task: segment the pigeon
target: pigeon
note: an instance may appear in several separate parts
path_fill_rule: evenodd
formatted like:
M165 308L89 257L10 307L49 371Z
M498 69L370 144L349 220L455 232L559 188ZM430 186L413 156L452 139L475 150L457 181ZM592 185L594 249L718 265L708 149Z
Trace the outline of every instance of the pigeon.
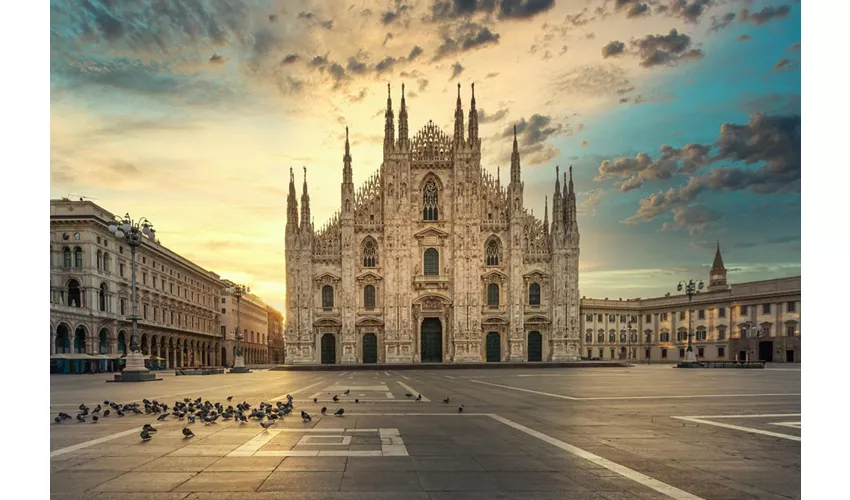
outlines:
M92 418L93 422L91 423L97 423L98 421L98 417L97 415L93 415Z
M101 410L101 406L99 405L91 412L94 414L100 413Z
M450 403L450 398L445 398L443 401L444 404L446 404Z
M320 411L322 415L325 415L327 410L327 408L323 406Z
M106 409L103 414L104 417L108 417L110 414L110 410L108 409Z
M157 420L158 421L164 421L167 416L168 418L169 414L170 413L164 413L158 417Z
M229 396L225 399L229 402L232 400L233 396Z
M187 438L194 437L194 433L188 427L184 427L182 431L182 433L186 439Z
M420 393L415 400L416 402L417 400L417 402L422 400L422 396Z
M350 391L349 389L346 389L344 393L344 395L349 395Z
M356 404L359 404L359 399L356 398L355 401Z
M57 424L61 423L62 418L58 416L54 418L54 420Z
M413 397L413 395L409 393L406 393L405 396L409 398L412 397Z
M148 430L142 430L140 434L142 441L148 441L150 440L152 436L150 434Z
M275 424L275 421L271 420L273 421L265 421L260 423L261 426L266 430Z
M76 419L78 423L82 423L86 422L86 419L84 415L82 414L78 414L76 418Z
M195 423L196 417L195 415L191 414L190 413L187 417L188 421L190 424Z
M332 399L334 402L338 402L339 400L338 396L336 395L334 395Z
M464 409L464 405L462 405L458 407L458 413L463 413Z
M344 410L343 408L339 408L334 414L336 416L340 416L340 417L344 415Z
M125 415L123 411L119 410L117 410L117 414L119 417L123 417Z
M301 413L301 417L304 422L307 422L312 420L312 418L309 414L302 410Z
M150 424L144 424L143 429L143 430L148 432L152 432L156 433L158 431Z
M313 398L313 402L314 404L317 403L318 399L317 401L317 398Z

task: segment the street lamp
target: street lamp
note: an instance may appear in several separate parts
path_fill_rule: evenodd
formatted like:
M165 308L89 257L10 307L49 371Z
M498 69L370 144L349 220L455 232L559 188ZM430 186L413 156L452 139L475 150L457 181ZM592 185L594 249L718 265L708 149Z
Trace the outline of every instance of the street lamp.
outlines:
M688 345L684 361L686 363L696 363L697 359L693 349L693 331L692 324L693 320L692 309L692 296L704 288L704 281L695 282L692 278L686 282L684 281L680 281L677 288L680 292L684 290L688 297L688 314L689 318L688 337Z
M142 245L142 236L155 241L155 230L150 222L144 217L136 221L132 220L128 213L122 218L116 217L109 223L108 230L119 240L123 239L130 247L131 255L131 290L132 312L131 320L132 326L130 352L125 359L125 367L122 373L115 375L115 382L139 382L155 380L155 374L150 372L145 366L145 356L140 352L137 325L138 318L137 314L136 265L136 249Z
M230 373L249 373L249 369L245 366L241 346L242 332L240 326L240 306L241 298L250 292L250 288L243 285L234 285L226 289L227 292L236 298L237 304L236 316L237 320L236 325L236 355L234 365L230 370Z
M632 327L632 321L630 316L628 323L627 324L627 356L626 358L627 362L630 362L631 356L631 349Z

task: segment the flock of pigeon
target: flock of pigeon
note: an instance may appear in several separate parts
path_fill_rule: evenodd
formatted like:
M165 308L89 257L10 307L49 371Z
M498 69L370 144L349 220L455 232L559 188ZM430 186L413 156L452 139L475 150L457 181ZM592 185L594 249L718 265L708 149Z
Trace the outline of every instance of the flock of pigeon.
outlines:
M97 423L100 417L108 417L114 412L117 417L123 417L127 414L143 415L158 415L156 421L164 421L170 416L181 420L186 420L188 424L194 424L199 418L206 425L215 424L218 420L239 422L244 425L251 419L257 420L263 429L267 430L283 417L291 415L294 408L292 395L286 395L286 404L279 401L274 405L262 401L256 409L244 401L234 406L230 404L234 396L228 396L226 400L228 404L226 408L219 402L202 401L200 397L194 400L187 398L176 402L170 407L165 403L143 399L142 404L136 403L123 404L107 401L102 402L106 409L99 404L91 410L84 404L80 405L76 419L77 423L86 423L90 416L92 423ZM150 424L145 424L140 434L142 441L149 441L158 430ZM55 423L60 424L66 420L74 420L68 413L60 412L54 419ZM301 409L300 414L303 422L312 422L312 415ZM195 437L193 431L187 426L182 429L183 438ZM332 414L342 418L345 412L344 408L339 408ZM320 412L323 416L327 414L327 407L322 406ZM465 406L461 405L457 408L459 413L463 412ZM337 394L332 397L334 402L340 401ZM423 395L419 394L414 401L421 401ZM451 398L445 398L442 403L449 404ZM405 397L412 398L414 394L406 393ZM342 395L348 395L351 390L346 390ZM313 404L318 403L318 398L313 398ZM354 399L355 403L359 405L359 399Z

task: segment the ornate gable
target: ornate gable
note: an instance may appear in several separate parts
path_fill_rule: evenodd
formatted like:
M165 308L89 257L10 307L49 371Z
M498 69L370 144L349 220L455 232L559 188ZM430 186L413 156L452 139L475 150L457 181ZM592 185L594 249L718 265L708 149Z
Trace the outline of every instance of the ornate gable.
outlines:
M326 272L314 278L316 282L319 286L330 285L334 285L341 281L341 278L337 276L327 272Z

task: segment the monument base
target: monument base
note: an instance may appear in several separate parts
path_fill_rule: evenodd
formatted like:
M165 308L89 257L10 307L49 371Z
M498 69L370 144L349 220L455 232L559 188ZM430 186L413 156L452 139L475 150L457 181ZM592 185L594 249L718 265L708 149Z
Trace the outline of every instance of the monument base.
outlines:
M119 374L114 375L114 382L144 382L157 380L155 373L150 372L145 366L144 362L146 357L139 352L130 352L125 359L125 369Z

